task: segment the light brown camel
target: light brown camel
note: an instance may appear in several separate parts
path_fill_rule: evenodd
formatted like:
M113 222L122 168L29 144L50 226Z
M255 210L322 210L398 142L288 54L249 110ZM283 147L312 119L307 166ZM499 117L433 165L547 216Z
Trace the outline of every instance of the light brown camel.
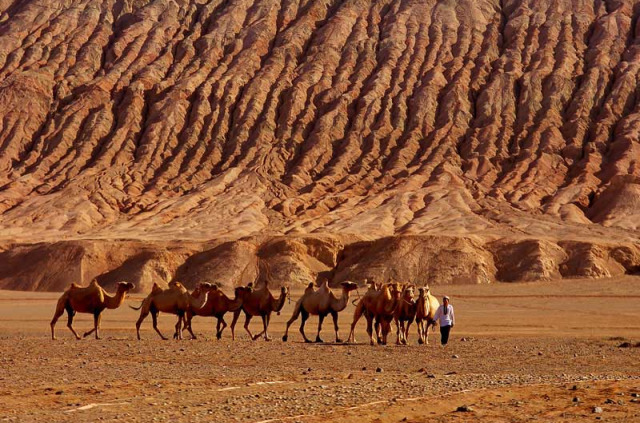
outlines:
M396 343L398 345L403 344L407 344L409 329L416 316L417 305L414 299L414 285L407 285L403 287L400 301L394 315L394 320L396 327L396 332L397 336Z
M375 345L375 341L373 335L373 323L375 319L376 325L376 334L378 334L379 326L381 326L382 332L382 336L377 336L378 343L384 345L387 343L387 337L390 330L390 323L393 318L396 309L400 301L401 288L398 283L388 283L383 285L380 289L376 289L374 284L372 284L361 300L357 303L349 336L348 342L355 343L355 326L362 315L364 315L367 321L367 332L370 338L371 345Z
M421 344L425 343L428 344L428 337L429 327L435 327L435 322L433 319L440 304L436 297L431 294L429 286L419 288L419 296L416 302L416 322L418 333L418 343Z
M242 307L234 312L234 316L230 326L232 335L232 339L235 339L235 325L239 317L241 310L245 315L245 322L244 327L252 340L256 340L263 335L266 341L272 340L268 335L268 327L271 315L274 311L279 315L284 305L286 299L289 294L289 288L282 286L279 298L275 298L265 284L262 288L253 290L245 296ZM263 324L263 331L253 336L249 329L249 324L253 316L261 316ZM250 283L248 287L253 287Z
M186 312L185 319L185 328L189 330L192 339L197 339L192 330L191 324L193 316L211 316L217 318L216 335L216 339L221 339L223 330L226 328L227 324L224 319L224 315L228 312L235 312L241 308L245 297L252 292L252 287L236 287L234 290L235 297L231 299L214 285L212 290L209 293L207 301L201 308L193 307ZM197 298L202 293L194 291L193 295Z
M351 291L356 290L357 284L350 282L342 282L342 294L338 299L328 286L328 281L325 280L318 290L313 290L313 283L309 284L302 297L297 301L291 318L287 323L285 333L282 339L285 343L288 338L288 331L291 324L301 315L302 317L300 331L305 342L312 342L305 336L304 327L309 315L318 315L319 319L317 336L314 342L323 342L320 336L323 320L330 313L333 319L336 338L336 342L341 343L338 332L338 313L346 308Z
M106 309L116 309L123 303L127 293L134 288L134 284L127 282L119 282L117 285L116 295L111 296L100 286L95 279L86 287L81 287L73 283L62 295L58 301L54 316L50 324L52 339L55 340L55 326L58 319L66 310L68 317L68 321L67 326L77 339L81 339L72 326L73 318L77 312L94 314L94 328L84 334L84 338L92 333L95 333L95 338L99 340L99 330L101 317L101 313Z
M207 302L208 293L213 287L207 283L201 284L195 289L204 291L202 298L196 298L188 292L186 288L179 282L171 282L168 289L163 289L154 283L152 290L139 307L129 306L135 310L140 310L140 316L136 324L137 337L140 341L140 325L151 312L154 329L163 340L167 339L159 330L157 326L157 317L160 312L174 314L178 316L174 337L182 339L181 328L185 313L193 307L200 308Z

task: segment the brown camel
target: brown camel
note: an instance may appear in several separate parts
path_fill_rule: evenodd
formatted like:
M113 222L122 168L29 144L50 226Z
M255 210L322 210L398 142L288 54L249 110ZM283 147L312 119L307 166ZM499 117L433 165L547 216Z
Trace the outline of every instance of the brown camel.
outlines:
M127 293L134 288L134 284L127 282L121 282L117 284L116 294L111 296L100 286L95 279L86 287L81 287L73 283L62 295L58 301L55 313L50 324L52 339L55 340L55 326L58 319L66 310L68 317L68 321L67 326L77 339L81 339L72 326L73 319L76 312L93 314L94 318L94 328L83 335L85 337L95 332L95 338L99 340L99 329L101 317L101 313L106 309L116 309L123 303Z
M191 321L194 316L211 316L217 318L216 335L216 339L221 339L223 330L228 326L224 319L224 315L228 312L234 312L241 308L245 297L252 292L252 287L235 287L234 292L235 296L232 300L214 285L212 290L209 293L207 301L201 308L193 307L187 311L186 315L185 328L189 330L192 339L197 339L192 330ZM194 292L196 299L201 292Z
M407 285L402 288L401 299L395 312L394 317L397 337L396 342L397 345L403 344L407 344L409 329L414 320L416 315L417 305L414 299L414 285Z
M379 345L380 344L385 345L387 342L387 337L390 330L390 323L394 315L400 301L401 289L399 283L388 283L383 285L380 289L376 289L374 284L370 285L369 289L357 304L348 340L348 342L355 343L355 326L362 315L364 315L367 321L367 332L369 335L371 345L375 345L373 334L373 323L375 319L376 335L381 325L382 336L377 335Z
M232 335L232 339L235 339L235 325L242 310L245 315L245 322L244 327L252 340L256 340L263 335L266 341L272 340L268 335L268 327L271 315L274 311L279 315L284 305L286 299L289 294L289 288L282 286L279 298L273 296L266 285L258 290L253 290L245 296L242 307L234 312L234 316L230 326ZM249 324L253 316L261 316L263 324L263 331L253 336L249 329ZM248 287L252 287L251 283Z
M330 313L333 319L336 338L336 342L341 343L338 332L338 313L346 308L351 291L356 290L357 284L350 282L342 282L342 294L338 299L328 286L328 281L325 280L318 290L313 290L313 283L309 284L302 297L297 301L291 318L287 323L285 333L282 339L286 343L288 336L288 331L291 324L301 315L302 317L300 331L305 342L312 342L305 336L304 327L309 315L318 315L319 319L318 330L315 342L323 342L320 336L323 320Z
M180 282L171 282L168 289L162 289L155 283L151 292L143 301L139 307L129 306L135 310L140 310L140 316L136 324L137 337L140 341L140 325L151 312L154 329L163 340L167 339L159 330L157 326L157 317L159 312L163 312L177 315L178 319L176 326L175 337L182 340L182 332L181 328L186 312L193 307L200 308L206 303L209 291L213 289L209 283L200 284L196 289L204 292L203 298L195 298Z
M419 290L419 296L416 302L416 323L418 331L418 343L421 344L425 343L428 344L428 339L429 327L435 327L435 322L433 319L440 304L436 297L431 294L428 284L426 287L421 287Z

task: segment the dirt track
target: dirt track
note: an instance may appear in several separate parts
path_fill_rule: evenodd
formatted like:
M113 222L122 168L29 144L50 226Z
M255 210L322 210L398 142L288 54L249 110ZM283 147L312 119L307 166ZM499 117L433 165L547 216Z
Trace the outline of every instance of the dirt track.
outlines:
M372 347L364 343L363 323L359 324L358 345L304 345L296 330L285 345L279 339L292 307L289 303L273 323L273 342L250 342L239 325L239 339L231 343L228 331L222 341L212 340L212 324L201 318L193 322L200 339L193 341L160 341L145 321L142 342L136 341L133 327L137 314L128 307L106 312L103 321L103 340L73 341L62 320L58 327L58 342L48 340L48 324L57 295L0 291L0 361L4 370L0 376L0 421L230 421L257 422L271 419L291 421L378 421L382 422L421 421L593 421L597 416L609 421L640 421L640 405L631 394L640 392L639 348L617 348L623 339L640 342L639 277L619 280L482 286L446 286L456 307L458 322L450 347L442 351L433 335L430 346L416 346L414 327L410 346ZM342 335L346 336L352 308L341 314ZM174 318L161 316L163 332L170 333ZM84 315L75 325L82 330L91 324ZM454 412L460 405L471 405L472 412ZM325 325L324 340L332 340L330 325ZM307 324L308 333L315 333L316 319ZM591 413L595 405L603 408L603 414Z

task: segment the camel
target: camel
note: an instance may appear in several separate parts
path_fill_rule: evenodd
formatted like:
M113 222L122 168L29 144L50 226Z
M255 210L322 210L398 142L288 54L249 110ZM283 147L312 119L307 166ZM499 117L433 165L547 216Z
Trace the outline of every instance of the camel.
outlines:
M368 290L357 304L349 335L348 342L355 343L355 326L362 315L364 315L367 321L367 332L370 338L370 344L375 345L373 334L373 323L375 319L377 340L379 344L386 345L387 341L387 336L390 331L390 323L394 315L400 301L401 288L398 283L386 283L377 290L375 284L371 284ZM378 335L380 325L382 330L382 336Z
M235 340L235 325L242 310L245 315L245 322L244 327L252 340L256 340L263 335L266 342L272 340L268 335L268 327L271 315L274 311L279 315L284 305L286 299L289 294L289 288L282 286L279 298L273 296L265 284L262 288L252 291L245 296L242 307L235 311L233 319L230 326L233 340ZM248 326L253 316L261 316L263 324L263 331L255 335L252 334ZM253 287L250 283L248 287Z
M224 319L224 315L228 312L234 312L242 307L243 301L246 296L252 292L252 287L236 287L234 291L235 296L232 300L214 285L205 304L201 308L193 307L188 310L185 316L185 328L189 330L192 339L196 339L191 326L191 321L194 316L211 316L217 318L216 335L216 339L221 339L223 330L228 326ZM194 296L197 297L199 293L194 292Z
M134 288L134 284L127 282L119 282L117 285L116 295L111 296L100 286L95 279L86 287L81 287L73 283L70 286L62 295L59 299L57 305L53 318L50 324L51 330L52 340L56 340L55 333L55 326L58 319L66 310L68 317L68 321L67 326L77 339L81 339L72 326L73 318L77 312L94 314L94 328L87 332L82 337L86 337L92 333L95 333L95 338L100 339L99 334L99 330L101 318L101 313L106 309L115 309L121 306L127 294L130 290Z
M394 315L394 319L396 327L396 332L397 336L396 343L398 345L403 344L407 344L408 335L410 326L413 322L416 316L417 304L413 297L414 295L414 286L408 285L403 287L400 301Z
M151 312L154 329L163 340L168 340L160 331L157 326L157 317L160 312L175 314L179 317L176 325L175 338L182 339L182 332L181 328L185 313L192 308L200 308L206 303L209 291L213 289L211 285L207 283L201 284L195 290L201 290L205 293L202 299L198 299L188 292L186 288L179 282L171 282L168 289L162 289L155 282L150 293L138 307L130 306L133 310L140 310L140 316L136 324L137 337L140 341L140 325Z
M313 290L313 283L309 284L301 298L297 301L291 318L287 323L285 333L282 339L285 343L288 338L288 331L291 324L297 319L300 314L302 317L300 331L305 342L310 343L311 341L305 336L304 327L309 315L318 315L319 319L318 330L315 342L319 343L323 342L320 335L324 318L330 313L333 319L336 338L336 343L341 343L338 332L338 313L346 308L351 291L356 290L357 284L350 282L342 282L342 294L339 299L329 288L327 279L318 290Z
M440 304L436 297L431 294L429 286L419 288L419 296L416 302L416 319L415 317L418 333L418 343L421 344L425 343L428 344L428 339L429 327L435 327L435 322L433 319Z

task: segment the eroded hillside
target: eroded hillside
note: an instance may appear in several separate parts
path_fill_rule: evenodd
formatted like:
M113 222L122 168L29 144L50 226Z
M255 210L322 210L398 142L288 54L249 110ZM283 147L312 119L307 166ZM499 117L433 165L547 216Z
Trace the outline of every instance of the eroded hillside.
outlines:
M640 219L640 171L638 74L640 67L640 1L524 0L350 0L239 0L235 1L105 0L0 0L0 236L5 242L2 255L17 254L13 243L52 242L67 239L104 240L129 239L156 244L157 251L166 251L163 243L192 242L200 245L190 253L207 251L206 243L247 242L249 256L284 235L339 243L334 256L356 242L374 242L384 237L439 239L433 246L458 242L483 250L475 259L488 263L471 272L477 280L505 280L585 275L569 270L600 259L603 268L635 272ZM607 262L616 248L627 248L632 260ZM311 254L309 276L331 266ZM543 257L544 265L517 264L509 254L520 252L530 264ZM596 258L573 263L570 258L584 250Z

